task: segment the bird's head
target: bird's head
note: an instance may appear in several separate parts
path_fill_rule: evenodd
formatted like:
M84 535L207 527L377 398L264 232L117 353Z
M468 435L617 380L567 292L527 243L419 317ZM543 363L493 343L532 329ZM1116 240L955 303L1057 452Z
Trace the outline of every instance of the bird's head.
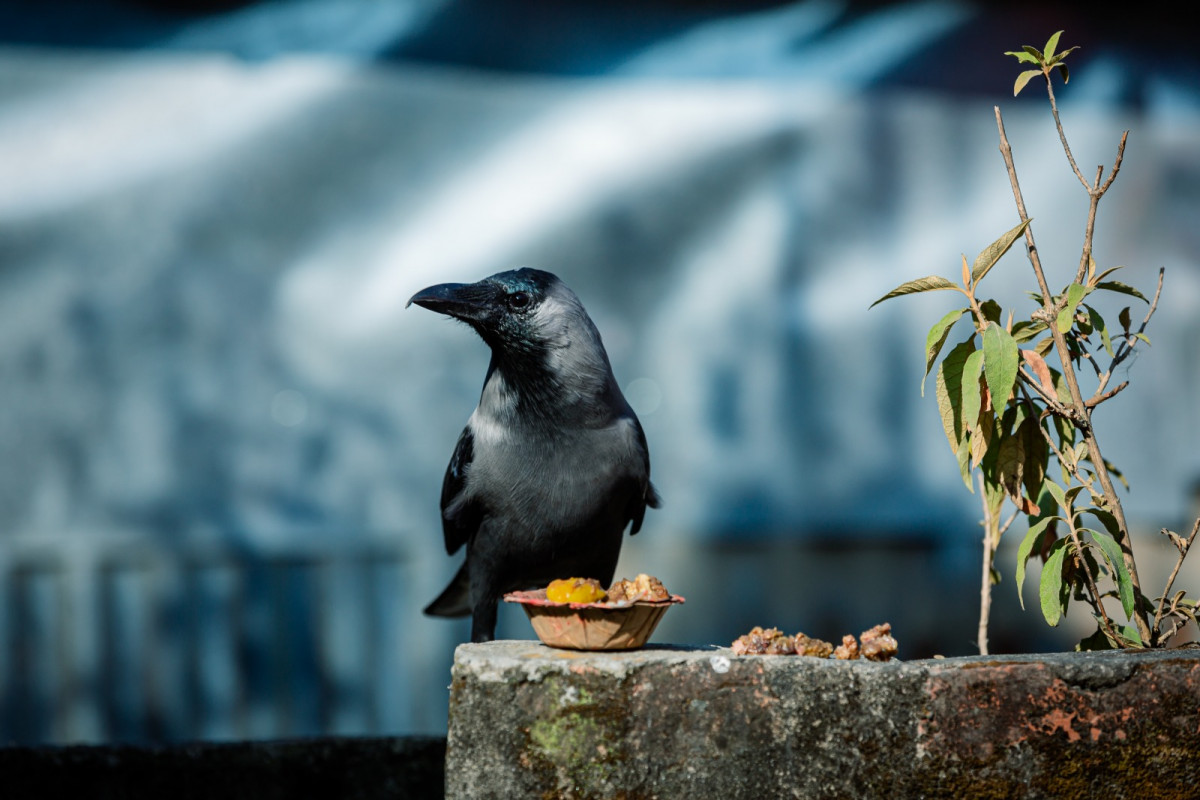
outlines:
M519 413L527 409L539 419L560 419L566 415L593 420L608 420L615 411L628 408L613 377L600 335L575 294L553 274L528 267L497 274L473 284L441 284L421 290L408 301L468 323L492 349L493 357L481 402L494 410L514 402Z
M409 302L468 323L495 350L514 355L524 352L540 352L553 347L558 339L575 323L585 319L589 328L591 323L575 295L553 273L527 268L496 274L474 284L447 283L426 288L414 295Z

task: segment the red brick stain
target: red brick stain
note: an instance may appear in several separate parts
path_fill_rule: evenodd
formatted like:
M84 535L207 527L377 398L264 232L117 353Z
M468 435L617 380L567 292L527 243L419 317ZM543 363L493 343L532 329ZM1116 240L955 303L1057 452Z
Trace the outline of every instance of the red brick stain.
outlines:
M1094 689L1070 685L1052 674L1044 664L1043 663L989 664L966 670L932 670L926 685L927 712L917 724L920 753L981 762L991 761L998 750L1060 738L1065 744L1128 740L1137 714L1150 714L1159 703L1160 682L1150 671L1134 673L1128 681L1113 687ZM1181 676L1183 685L1200 688L1200 665ZM1178 681L1169 681L1176 694L1180 688Z
M1031 718L1026 727L1037 734L1052 735L1060 731L1066 734L1068 742L1080 741L1085 732L1091 742L1099 742L1104 734L1123 741L1127 736L1126 727L1135 713L1135 707L1126 703L1106 704L1106 694L1072 689L1056 677L1040 696L1029 694L1028 701L1033 714L1041 713L1041 717ZM1158 685L1152 681L1148 688L1147 697L1154 698Z
M1061 709L1054 709L1042 716L1039 722L1033 722L1029 724L1030 729L1043 734L1050 735L1061 729L1066 734L1069 742L1074 742L1080 740L1081 736L1074 728L1073 723L1077 716L1075 712L1066 712ZM1097 736L1092 739L1096 740Z

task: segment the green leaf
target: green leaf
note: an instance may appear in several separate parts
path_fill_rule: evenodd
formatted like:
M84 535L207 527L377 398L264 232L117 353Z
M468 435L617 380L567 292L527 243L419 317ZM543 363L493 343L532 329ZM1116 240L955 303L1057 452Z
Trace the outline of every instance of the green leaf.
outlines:
M989 324L982 334L983 344L985 374L994 407L1001 408L1005 405L1011 395L1017 376L1020 356L1017 344L1011 335L1003 328L996 324Z
M1125 265L1118 265L1113 267L1106 269L1093 279L1094 280L1089 281L1090 285L1094 287L1097 283L1102 282L1110 275L1118 270L1123 269Z
M931 328L927 335L926 342L926 365L921 384L921 395L924 396L925 381L947 337L950 330L957 321L968 309L963 308L949 312Z
M870 308L888 299L899 296L930 291L943 290L952 290L963 291L960 287L945 278L937 276L928 276L902 284L871 304Z
M1021 436L1015 434L1000 438L999 449L996 465L997 478L1008 494L1016 504L1020 505L1020 498L1025 458L1023 441Z
M1130 308L1125 306L1119 313L1119 321L1122 326L1123 331L1128 334L1131 325Z
M1017 58L1019 63L1038 63L1038 60L1028 53L1023 51L1005 51L1004 55L1009 55Z
M1069 81L1069 71L1066 65L1060 63L1056 64L1056 68L1059 72L1064 84L1067 84ZM1065 52L1063 55L1065 56Z
M1102 343L1109 356L1113 357L1115 354L1113 349L1110 335L1103 318L1094 308L1087 304L1083 304L1089 316L1092 327L1100 333Z
M988 455L995 452L995 448L989 448L988 453L984 453L984 458L981 462L985 476L984 487L985 498L989 512L994 518L998 515L1006 496L1002 486L996 481L986 477L989 471L987 465Z
M1036 419L1030 419L1022 427L1019 432L1023 439L1025 459L1023 471L1023 482L1027 493L1030 498L1038 498L1041 493L1049 457L1049 447L1043 434L1040 421Z
M1135 334L1135 337L1145 342L1147 346L1151 346L1151 342L1147 335L1140 332Z
M1038 518L1049 515L1053 516L1058 509L1058 505L1056 500L1043 484L1042 491L1038 497L1038 503L1039 509ZM1033 519L1031 516L1028 521L1032 524Z
M1109 534L1115 538L1119 538L1121 535L1120 528L1113 514L1104 509L1094 507L1090 507L1080 512L1090 514L1098 520Z
M1127 644L1137 647L1143 647L1143 642L1135 624L1128 624L1130 625L1120 626L1119 631L1120 635L1126 640Z
M1095 329L1090 315L1084 313L1083 318L1079 318L1078 313L1076 320L1077 329L1080 335L1079 339L1083 341L1087 341ZM1081 304L1085 312L1088 304Z
M1044 58L1048 60L1052 59L1060 37L1063 32L1062 29L1053 34L1048 40L1044 48Z
M1021 236L1032 220L1027 219L1008 231L979 253L972 267L972 285L976 286L998 261L1011 247L1016 240Z
M1022 320L1014 323L1011 334L1017 343L1022 343L1031 340L1047 328L1046 324L1039 320Z
M1021 47L1025 52L1031 55L1036 59L1038 63L1042 63L1045 59L1042 53L1035 47L1029 45L1025 45Z
M1054 382L1057 398L1060 404L1066 407L1070 407L1073 401L1071 395L1070 390L1065 380L1059 371L1051 368L1051 372Z
M1033 77L1037 76L1042 74L1041 70L1027 70L1020 73L1014 83L1013 96L1016 97Z
M1064 494L1064 500L1066 505L1073 509L1075 505L1075 501L1078 496L1086 487L1082 485L1075 485L1068 489Z
M1075 647L1076 651L1099 651L1114 650L1115 646L1110 640L1100 625L1101 625L1100 618L1096 616L1098 628L1091 635L1081 640Z
M993 438L995 426L995 415L990 411L982 411L977 418L977 422L971 430L971 464L972 468L980 466L986 456ZM987 494L989 507L994 507L998 511L1003 499L1002 493L998 502L994 502L991 492Z
M962 403L962 374L966 359L975 349L972 337L956 346L942 361L937 372L935 384L935 392L944 429L952 451L957 454L965 434L961 413Z
M1052 481L1048 480L1044 483L1044 488L1049 492L1056 502L1059 508L1066 511L1068 507L1064 492L1062 488Z
M984 360L984 351L976 350L969 355L964 363L962 378L962 408L961 413L964 428L978 430L978 421L981 405L980 375Z
M1065 603L1062 597L1062 577L1064 557L1067 551L1067 539L1059 539L1052 545L1042 571L1039 589L1039 598L1044 618L1051 627L1056 627L1065 609Z
M1072 326L1077 307L1088 291L1085 287L1077 283L1072 283L1067 289L1067 304L1059 313L1057 320L1057 325L1059 333L1066 333Z
M1123 611L1127 619L1132 618L1135 603L1133 585L1120 547L1114 539L1107 534L1087 529L1093 540L1098 544L1111 568Z
M960 442L956 452L956 457L965 486L972 493L974 493L974 487L970 475L971 445L969 437L964 436Z
M1017 560L1015 576L1019 600L1022 609L1024 610L1022 589L1028 560L1034 552L1040 550L1044 534L1048 526L1059 517L1049 516L1041 519L1036 523L1032 525L1020 544L1017 553Z
M1002 310L1000 304L994 300L990 299L980 304L980 309L985 319L995 323L1000 324L1002 315Z
M1124 294L1136 297L1149 304L1149 301L1142 293L1135 288L1119 281L1105 281L1097 283L1095 288Z
M1074 319L1074 314L1072 309L1063 309L1058 314L1056 321L1056 326L1059 332L1065 334L1072 326Z

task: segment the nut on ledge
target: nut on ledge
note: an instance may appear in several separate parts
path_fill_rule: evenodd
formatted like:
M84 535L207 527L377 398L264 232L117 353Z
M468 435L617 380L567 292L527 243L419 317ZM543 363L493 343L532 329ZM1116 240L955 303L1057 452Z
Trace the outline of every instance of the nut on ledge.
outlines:
M853 635L845 634L840 645L835 648L831 643L799 633L789 636L774 628L763 629L757 626L733 642L731 646L736 655L794 655L845 660L855 660L861 658L873 661L888 661L895 657L898 651L898 643L891 633L891 624L885 622L863 632L857 641Z

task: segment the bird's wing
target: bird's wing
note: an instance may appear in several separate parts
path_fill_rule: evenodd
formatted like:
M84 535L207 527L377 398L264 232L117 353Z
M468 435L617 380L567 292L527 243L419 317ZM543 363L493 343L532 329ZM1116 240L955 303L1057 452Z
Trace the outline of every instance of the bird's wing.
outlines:
M640 530L647 506L654 508L660 508L661 500L649 477L650 466L647 441L643 430L636 417L632 417L631 422L636 438L637 449L644 465L644 469L639 485L640 491L636 492L628 510L628 514L631 521L630 535L636 535Z
M480 516L477 506L468 499L466 488L467 479L466 472L473 458L474 437L469 426L461 433L443 479L441 505L445 546L448 553L453 554L469 540L480 524Z

